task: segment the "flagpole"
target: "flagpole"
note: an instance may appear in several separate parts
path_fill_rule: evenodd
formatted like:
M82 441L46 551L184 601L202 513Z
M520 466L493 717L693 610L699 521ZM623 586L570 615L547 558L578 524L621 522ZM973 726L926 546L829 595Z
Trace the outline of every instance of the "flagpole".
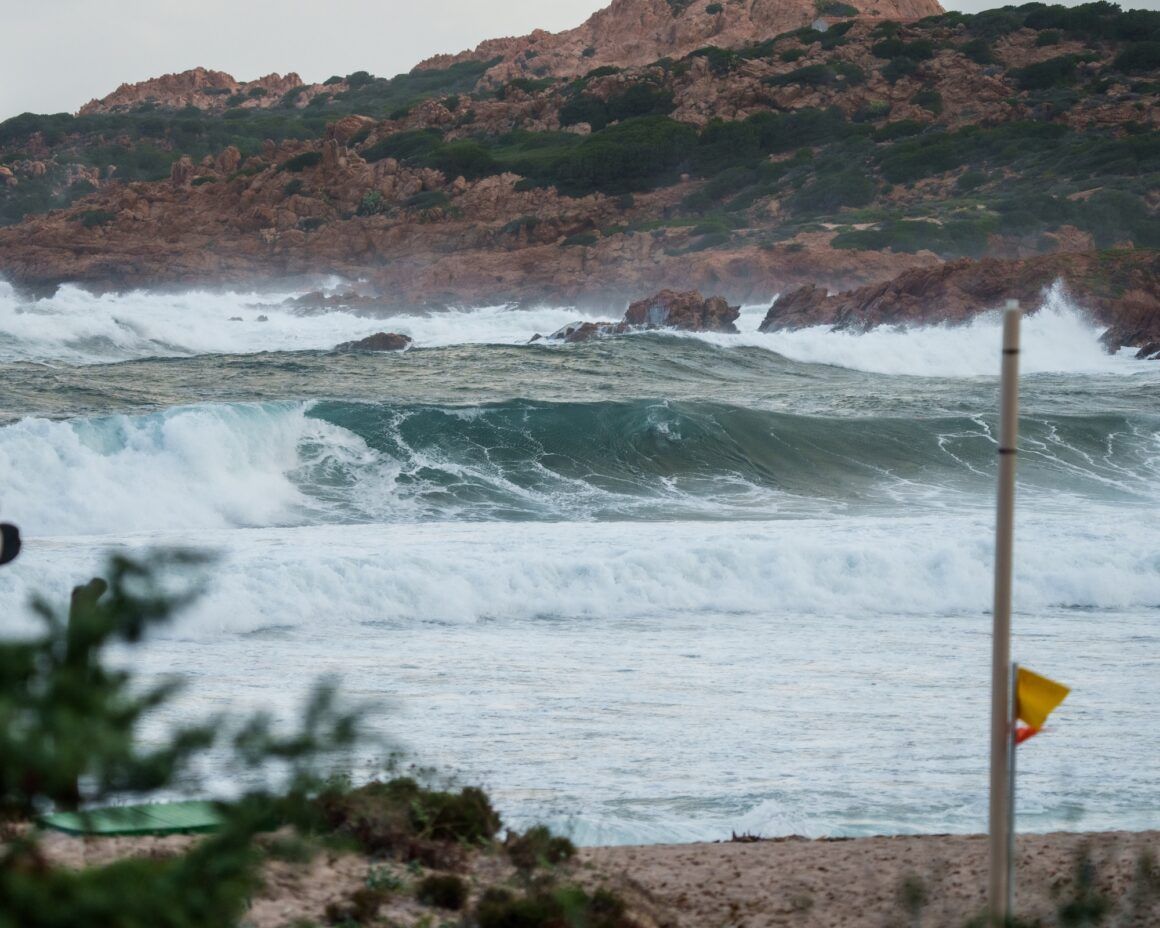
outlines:
M1009 299L1004 314L1001 395L993 621L991 742L989 828L990 847L989 910L993 926L1006 926L1011 916L1011 765L1012 759L1011 604L1016 455L1018 432L1018 391L1020 331L1021 314L1018 301Z
M1015 851L1016 789L1017 767L1016 733L1018 710L1018 662L1011 662L1009 679L1010 685L1008 732L1009 765L1008 770L1008 800L1006 828L1007 832L1007 886L1008 914L1013 914L1015 899Z

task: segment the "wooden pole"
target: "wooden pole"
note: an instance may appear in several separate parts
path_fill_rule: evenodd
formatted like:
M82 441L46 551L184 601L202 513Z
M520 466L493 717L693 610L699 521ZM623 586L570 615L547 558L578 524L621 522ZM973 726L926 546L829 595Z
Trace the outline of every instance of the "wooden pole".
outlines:
M990 847L989 912L993 926L1005 926L1011 918L1011 829L1012 696L1011 673L1011 602L1016 459L1018 432L1018 387L1021 314L1018 301L1010 300L1004 313L1000 424L993 622L991 743L989 827Z
M1017 694L1018 662L1013 662L1010 667L1009 682L1010 688L1008 731L1008 797L1006 830L1007 834L1007 887L1008 915L1013 916L1015 901L1015 882L1014 878L1015 864L1016 781L1017 775L1016 729L1017 721Z

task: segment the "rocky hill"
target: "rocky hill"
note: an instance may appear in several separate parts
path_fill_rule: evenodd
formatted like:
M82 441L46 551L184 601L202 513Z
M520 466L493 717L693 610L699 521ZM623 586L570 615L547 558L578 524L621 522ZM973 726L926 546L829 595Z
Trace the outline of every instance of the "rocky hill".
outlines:
M610 6L597 12L578 28L555 34L539 30L527 36L490 40L457 55L439 55L418 65L422 69L439 69L468 60L494 62L484 78L495 86L515 78L576 77L602 66L636 67L664 58L680 58L707 44L723 48L739 47L796 29L855 17L872 20L910 21L944 13L937 0L758 0L613 0Z
M275 73L248 82L239 82L227 73L199 67L184 72L167 75L137 83L123 84L115 91L102 99L91 101L80 109L79 116L126 112L142 107L179 110L189 107L207 111L223 111L232 107L258 108L265 109L281 104L286 94L293 90L306 89L298 74L292 73L283 76Z
M489 74L502 62L466 60L389 79L348 74L270 108L234 106L223 113L157 106L72 117L20 117L0 125L0 214L25 220L0 232L0 274L29 287L73 279L100 288L338 273L401 305L521 301L618 302L666 287L721 293L732 302L758 300L800 284L847 291L962 258L1004 258L1160 247L1160 13L1122 12L1106 3L1068 9L1034 5L969 16L952 12L905 24L856 18L784 32L734 47L707 46L635 67L599 66L574 79L517 77L493 87Z

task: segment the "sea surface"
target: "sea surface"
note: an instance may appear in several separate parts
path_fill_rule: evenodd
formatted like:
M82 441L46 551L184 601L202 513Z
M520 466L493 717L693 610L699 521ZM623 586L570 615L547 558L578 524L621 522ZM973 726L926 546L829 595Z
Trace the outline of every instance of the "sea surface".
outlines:
M317 676L336 672L351 699L374 702L373 729L411 761L490 789L509 824L550 823L585 843L640 843L726 838L732 833L834 835L985 830L999 322L991 316L963 328L759 334L764 307L745 307L738 335L639 334L569 346L526 342L584 316L573 308L490 308L379 319L347 313L299 314L281 303L291 291L91 294L66 285L52 299L28 300L0 281L0 518L20 524L29 540L19 561L0 571L0 636L35 627L26 603L36 591L60 602L113 551L184 545L216 553L207 596L142 650L121 655L144 674L183 673L190 687L154 726L262 706L289 715ZM1014 619L1016 659L1074 688L1044 734L1020 748L1019 827L1026 831L1160 828L1160 364L1104 354L1094 327L1057 291L1026 321ZM416 347L399 355L335 355L329 348L382 329L413 335ZM211 763L205 789L231 778Z

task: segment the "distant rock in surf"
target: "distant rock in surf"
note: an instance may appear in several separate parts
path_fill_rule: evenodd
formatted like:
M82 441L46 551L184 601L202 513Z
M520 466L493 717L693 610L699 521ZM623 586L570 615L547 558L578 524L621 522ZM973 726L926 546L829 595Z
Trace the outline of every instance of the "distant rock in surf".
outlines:
M628 329L623 323L603 322L575 322L564 326L543 340L570 343L584 342L596 336L622 334ZM540 341L542 337L538 336L532 341Z
M1146 359L1160 356L1160 254L1153 250L1122 249L1096 253L1051 254L1019 260L963 259L934 267L911 269L888 281L834 294L811 284L783 294L773 303L759 329L764 333L822 325L859 331L882 325L914 325L961 324L1002 306L1006 299L1018 299L1029 313L1041 308L1044 293L1056 283L1097 323L1107 327L1100 340L1111 353L1126 348L1138 349L1137 358Z
M687 331L737 333L735 322L740 314L740 307L732 307L721 297L703 297L699 291L676 291L665 289L651 297L632 303L625 314L623 324L633 327L658 328L673 328Z
M388 352L405 350L412 345L412 339L408 336L396 333L389 333L379 332L362 339L343 343L336 346L334 350L338 352Z
M735 322L740 313L740 307L731 306L721 297L704 297L697 291L675 291L666 289L648 298L632 303L619 323L607 322L577 322L564 326L546 339L570 343L583 342L597 336L617 335L632 331L667 328L685 331L737 333ZM541 340L539 335L531 341Z

